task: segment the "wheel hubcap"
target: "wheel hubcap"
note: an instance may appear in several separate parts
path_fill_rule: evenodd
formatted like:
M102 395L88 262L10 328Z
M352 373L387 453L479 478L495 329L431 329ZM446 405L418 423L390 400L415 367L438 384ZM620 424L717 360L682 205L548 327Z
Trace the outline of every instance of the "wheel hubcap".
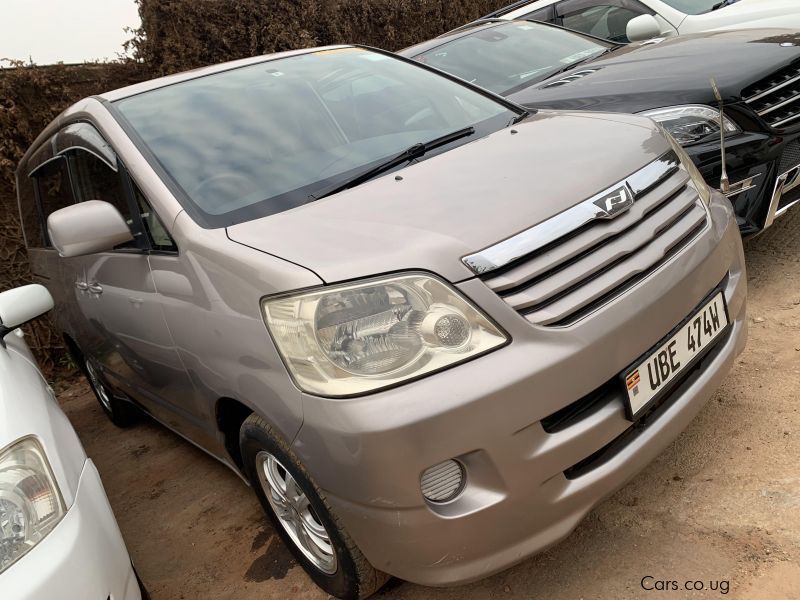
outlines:
M111 412L111 401L110 394L101 381L96 371L91 362L87 360L86 363L86 368L89 379L92 386L96 392L99 399L104 408Z
M270 504L284 529L297 547L319 570L327 574L335 573L337 566L336 556L328 533L315 513L306 495L292 476L280 462L270 453L263 451L256 456L258 476L263 489Z

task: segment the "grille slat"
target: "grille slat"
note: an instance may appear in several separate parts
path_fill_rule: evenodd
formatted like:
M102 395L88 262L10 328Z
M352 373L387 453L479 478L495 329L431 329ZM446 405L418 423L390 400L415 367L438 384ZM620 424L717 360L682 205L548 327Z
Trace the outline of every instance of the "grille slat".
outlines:
M661 236L657 238L639 252L590 279L574 289L567 290L567 293L541 306L530 307L525 311L527 320L544 325L566 321L570 314L577 312L620 287L628 280L647 271L656 265L678 245L685 240L686 233L694 230L706 222L706 211L697 205Z
M707 226L707 211L690 181L687 171L675 163L669 170L669 154L656 161L661 167L655 170L652 163L626 180L631 189L636 190L634 204L623 213L611 219L596 219L587 223L576 218L572 233L568 229L546 246L537 245L536 239L529 240L530 251L506 267L484 273L481 279L508 304L534 324L553 327L569 325L628 289L668 260ZM561 225L565 215L574 209L553 217ZM546 233L549 221L533 228L543 228Z
M745 90L742 95L745 102L774 129L800 125L800 81L800 63L795 63L780 70Z

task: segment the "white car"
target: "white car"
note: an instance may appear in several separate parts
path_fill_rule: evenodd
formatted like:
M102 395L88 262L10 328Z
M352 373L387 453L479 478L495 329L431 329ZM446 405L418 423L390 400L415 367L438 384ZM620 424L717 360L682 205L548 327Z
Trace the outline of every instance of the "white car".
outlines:
M28 285L0 293L0 597L4 600L141 600L143 594L95 465L87 456L75 432L36 365L19 326L51 309L54 303L48 291L41 285Z
M800 0L523 0L490 14L485 18L518 19L529 19L553 23L575 30L617 42L642 41L651 38L717 30L751 28L786 28L800 31Z

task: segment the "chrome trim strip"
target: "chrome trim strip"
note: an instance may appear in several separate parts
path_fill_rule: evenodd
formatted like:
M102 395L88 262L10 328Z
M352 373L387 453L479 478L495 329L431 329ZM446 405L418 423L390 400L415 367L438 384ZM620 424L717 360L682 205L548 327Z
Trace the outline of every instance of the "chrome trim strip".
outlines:
M798 199L777 211L776 210L775 217L776 218L783 216L786 212L797 204L800 203L800 198L798 198Z
M790 98L761 111L757 111L758 116L763 116L770 113L775 110L777 110L800 99L800 93Z
M798 75L767 90L749 98L744 99L744 103L749 103L760 99L772 93L800 80L800 75Z
M797 202L794 202L778 211L777 208L784 193L796 188L800 183L800 164L777 176L773 194L763 229L769 228L774 222L775 218L782 215Z
M729 191L723 195L729 198L756 187L758 186L752 182L763 174L759 173L732 184L730 184Z
M778 128L786 124L799 118L800 118L800 113L797 113L797 114L776 123L771 124L772 129L773 128Z
M482 275L503 267L545 247L577 229L595 220L608 218L608 214L601 210L594 203L627 184L636 199L678 170L680 163L675 151L669 151L627 178L591 197L543 222L485 249L462 258L462 262L476 274Z

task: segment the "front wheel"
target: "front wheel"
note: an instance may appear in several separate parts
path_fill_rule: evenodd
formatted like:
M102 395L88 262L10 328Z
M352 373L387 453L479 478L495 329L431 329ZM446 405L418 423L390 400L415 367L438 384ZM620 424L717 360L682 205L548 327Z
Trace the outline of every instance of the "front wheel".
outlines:
M285 443L276 435L265 421L256 415L251 415L243 424L240 433L240 442L245 471L264 509L283 541L316 584L329 594L342 599L363 599L377 591L389 577L372 567L332 513L322 493Z

